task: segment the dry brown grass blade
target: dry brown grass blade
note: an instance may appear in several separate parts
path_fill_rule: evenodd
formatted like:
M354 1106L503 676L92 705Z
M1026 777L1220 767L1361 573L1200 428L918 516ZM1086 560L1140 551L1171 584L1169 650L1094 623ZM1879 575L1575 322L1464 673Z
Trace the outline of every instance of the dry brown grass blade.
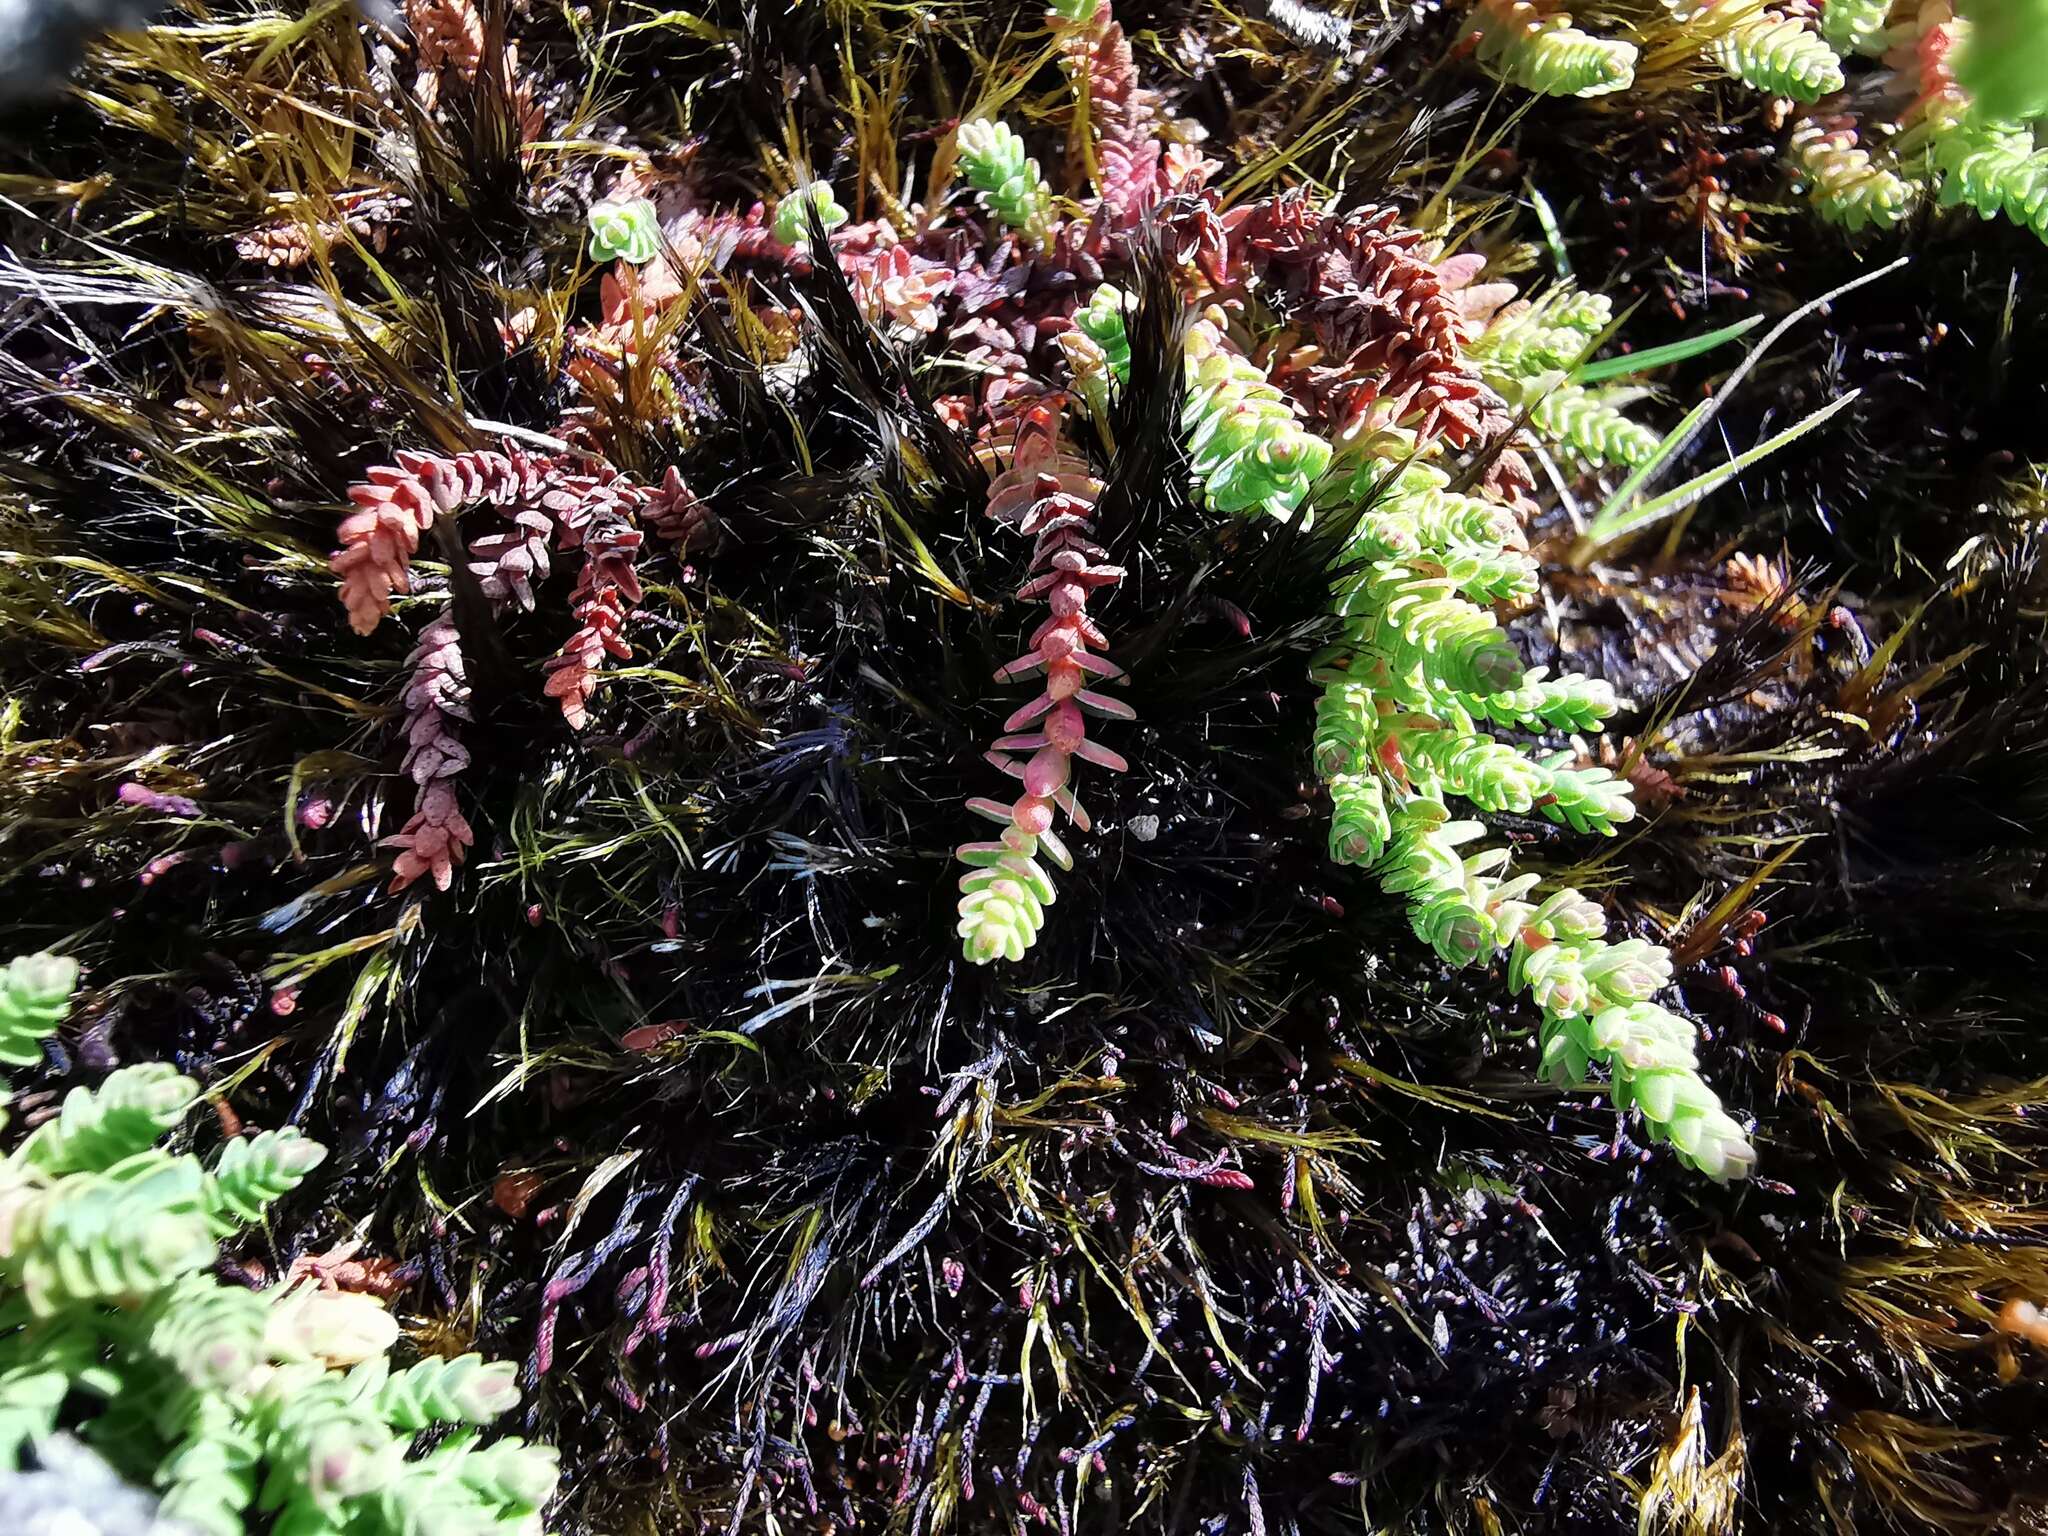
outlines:
M1937 1531L1958 1532L1993 1528L2000 1520L1973 1488L1951 1471L1953 1453L1999 1444L1999 1436L1932 1425L1889 1412L1868 1410L1853 1414L1834 1432L1863 1486L1892 1517L1912 1520ZM1816 1481L1833 1507L1825 1462L1816 1462Z
M1739 1510L1745 1471L1745 1446L1738 1415L1732 1420L1725 1445L1717 1456L1710 1452L1699 1387L1690 1387L1671 1435L1655 1454L1638 1498L1637 1536L1733 1536L1739 1528Z

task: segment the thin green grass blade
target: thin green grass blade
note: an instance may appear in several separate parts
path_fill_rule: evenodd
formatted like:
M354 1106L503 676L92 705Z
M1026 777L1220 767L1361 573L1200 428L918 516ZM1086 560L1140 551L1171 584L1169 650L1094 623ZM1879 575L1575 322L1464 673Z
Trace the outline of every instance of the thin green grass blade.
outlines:
M1669 433L1662 439L1654 453L1626 477L1602 506L1591 527L1596 528L1617 517L1629 506L1642 487L1670 456L1691 439L1697 425L1714 408L1714 400L1703 400ZM1592 537L1589 529L1585 539Z
M1685 361L1710 351L1752 330L1763 322L1764 316L1756 315L1699 336L1618 357L1583 364L1572 371L1572 382L1584 385L1602 382Z
M1558 275L1567 279L1573 276L1571 263L1560 226L1549 201L1530 181L1525 181L1526 193L1533 209Z
M1710 471L1633 508L1619 507L1612 500L1588 529L1579 546L1596 553L1602 547L1649 526L1695 502L1777 450L1825 424L1860 396L1861 391L1851 391L1790 427Z
M1786 315L1749 350L1708 402L1710 408L1681 433L1676 447L1667 455L1661 454L1657 462L1660 467L1669 465L1698 435L1724 403L1729 399L1780 338L1801 320L1837 299L1900 270L1910 264L1910 256L1901 256L1885 266L1862 273L1796 308Z

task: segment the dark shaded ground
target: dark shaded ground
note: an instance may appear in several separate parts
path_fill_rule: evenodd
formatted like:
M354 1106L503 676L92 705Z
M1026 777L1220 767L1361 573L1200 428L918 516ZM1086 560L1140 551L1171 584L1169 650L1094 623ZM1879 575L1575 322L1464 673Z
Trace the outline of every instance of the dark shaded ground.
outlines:
M409 641L348 636L322 564L345 485L399 444L446 439L451 378L472 416L548 431L574 397L547 361L498 338L501 291L566 292L602 157L567 153L522 173L502 88L486 69L468 130L385 105L348 19L332 14L255 64L270 38L162 41L99 66L130 86L127 127L73 102L7 151L0 581L0 889L13 950L65 942L88 961L94 1005L48 1082L160 1055L214 1083L247 1124L301 1123L338 1152L256 1262L270 1268L355 1232L418 1276L399 1305L429 1349L470 1341L530 1360L533 1425L564 1443L571 1529L657 1528L1220 1530L1590 1530L1675 1530L2024 1529L2041 1520L2045 1363L1994 1321L2011 1299L2048 1300L2042 1245L2043 611L2036 501L2015 493L2047 387L2032 237L1947 218L1857 253L1794 216L1756 220L1778 246L1735 270L1671 181L1725 104L1702 92L1681 121L1543 102L1459 194L1545 192L1582 280L1643 301L1626 334L1642 346L1805 301L1902 249L1914 263L1795 330L1694 450L1695 471L1854 386L1852 412L1701 506L1674 545L1574 571L1554 539L1556 622L1525 621L1529 649L1608 674L1637 707L1613 734L1651 741L1647 828L1607 849L1520 824L1525 857L1623 887L1628 921L1675 946L1708 1077L1759 1127L1760 1177L1722 1190L1638 1149L1608 1108L1535 1086L1528 1025L1488 978L1444 974L1367 880L1328 864L1306 766L1317 569L1305 547L1258 543L1188 508L1162 415L1131 425L1165 491L1125 535L1134 575L1117 597L1143 712L1045 941L1015 973L957 964L946 858L1005 700L978 680L1013 651L1019 547L979 537L979 476L925 410L953 382L874 352L822 278L781 289L821 316L814 370L779 409L717 300L681 336L685 406L627 393L608 424L620 463L682 467L726 529L714 552L652 561L642 669L610 684L599 722L573 739L519 681L557 642L547 610L506 630L508 681L479 689L474 862L450 895L388 898L369 843L396 755L381 722ZM707 202L757 197L785 116L842 189L860 183L842 48L903 91L893 138L920 167L1000 36L950 11L919 32L893 10L770 19L732 7L715 43L680 24L640 34L575 139L665 145L695 83L688 173ZM1234 164L1291 139L1322 60L1216 13L1129 9L1143 64ZM337 267L347 320L309 313L231 244L324 149L405 200L379 268ZM1436 61L1451 33L1440 16L1384 34L1386 78L1347 110L1347 187L1419 200L1489 96ZM584 70L562 17L512 23L549 120L567 125ZM1735 196L1778 201L1769 137L1740 115L1710 135ZM1773 604L1728 574L1732 551L1788 557L1792 589ZM1730 364L1718 353L1667 379L1666 421ZM129 781L196 800L194 817L122 803ZM915 540L985 607L963 607L921 568ZM1056 94L1049 66L1009 111L1021 125ZM1504 205L1483 240L1533 237Z

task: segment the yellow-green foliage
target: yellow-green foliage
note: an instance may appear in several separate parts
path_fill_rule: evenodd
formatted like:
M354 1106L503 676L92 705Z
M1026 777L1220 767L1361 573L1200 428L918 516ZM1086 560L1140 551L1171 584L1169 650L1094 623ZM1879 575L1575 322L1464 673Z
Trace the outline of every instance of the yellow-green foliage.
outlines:
M963 124L958 133L959 162L968 181L976 190L984 207L1004 224L1034 243L1043 243L1051 233L1052 199L1035 160L1028 157L1022 141L1006 123L980 118Z
M83 1434L128 1478L160 1489L162 1517L206 1536L242 1536L255 1526L292 1536L410 1536L501 1531L536 1536L557 1475L553 1450L510 1439L479 1447L474 1431L517 1403L513 1366L468 1356L392 1372L387 1358L397 1324L366 1296L279 1287L261 1293L224 1284L211 1274L221 1239L256 1221L324 1158L324 1149L288 1129L231 1140L213 1165L157 1146L197 1100L197 1085L164 1065L123 1067L96 1090L78 1089L0 1167L0 1473L18 1468L25 1450L83 1408ZM43 954L15 960L0 981L0 1054L23 1065L61 1021L78 973L75 963ZM413 1433L436 1425L464 1426L420 1457L408 1455Z
M1527 730L1597 731L1617 702L1603 681L1527 670L1486 603L1534 595L1536 574L1509 509L1449 489L1448 477L1431 465L1394 458L1348 467L1339 494L1380 498L1361 510L1332 595L1346 633L1326 661L1314 728L1313 763L1331 793L1330 857L1376 871L1386 891L1407 897L1413 931L1448 963L1462 967L1509 952L1509 981L1543 1010L1543 1072L1557 1082L1579 1082L1596 1061L1608 1070L1611 1095L1691 1165L1720 1181L1745 1177L1755 1159L1747 1138L1698 1073L1690 1024L1647 1000L1670 979L1669 955L1638 940L1608 944L1600 910L1569 887L1533 903L1534 876L1506 877L1507 849L1461 850L1485 832L1478 823L1452 821L1445 800L1456 795L1486 810L1540 815L1580 833L1608 835L1635 815L1627 783L1601 767L1573 768L1568 753L1523 750L1484 733L1483 722ZM1212 509L1292 514L1330 464L1329 447L1299 423L1278 391L1204 319L1188 330L1185 425L1194 472ZM1573 361L1612 318L1606 299L1562 289L1507 319L1485 365L1501 384L1565 402L1551 424L1555 438L1598 462L1633 462L1656 446L1656 436L1545 368L1566 352ZM1124 382L1130 353L1112 290L1088 308L1086 369L1105 385Z
M1791 142L1792 160L1813 204L1824 218L1853 232L1890 227L1898 223L1911 208L1917 188L1862 147L1854 127L1846 121L1824 122L1805 118L1794 129Z
M1545 14L1526 0L1484 0L1476 14L1480 34L1476 58L1491 74L1508 83L1543 95L1592 97L1624 90L1633 83L1637 49L1627 42L1595 36L1573 25L1569 14Z
M1533 594L1536 574L1508 510L1449 490L1447 477L1430 466L1391 459L1340 476L1349 495L1377 485L1382 498L1361 513L1332 596L1346 636L1329 658L1315 721L1314 762L1331 793L1330 857L1375 871L1387 891L1407 897L1413 930L1450 964L1464 966L1510 950L1510 983L1542 1008L1545 1074L1577 1083L1595 1061L1607 1068L1611 1094L1694 1167L1721 1181L1745 1176L1755 1160L1746 1136L1698 1073L1690 1024L1647 1000L1669 979L1669 956L1641 941L1607 944L1601 913L1570 888L1533 904L1534 876L1505 877L1506 849L1460 850L1485 829L1451 820L1444 798L1455 795L1488 810L1541 815L1581 833L1608 835L1634 814L1627 784L1604 769L1571 767L1569 754L1529 752L1486 735L1482 721L1528 730L1595 730L1616 705L1611 688L1595 679L1527 672L1486 603ZM1187 422L1195 471L1213 508L1291 513L1328 464L1328 448L1298 424L1276 391L1204 321L1189 334ZM1656 437L1555 376L1501 369L1504 379L1564 396L1577 415L1556 425L1559 438L1600 461L1632 462ZM1583 345L1608 323L1606 301L1560 292L1519 335L1559 332ZM1098 359L1128 356L1114 305L1091 317L1094 366L1117 376ZM1244 439L1233 454L1214 451L1220 435ZM1278 453L1250 451L1268 438L1283 445Z

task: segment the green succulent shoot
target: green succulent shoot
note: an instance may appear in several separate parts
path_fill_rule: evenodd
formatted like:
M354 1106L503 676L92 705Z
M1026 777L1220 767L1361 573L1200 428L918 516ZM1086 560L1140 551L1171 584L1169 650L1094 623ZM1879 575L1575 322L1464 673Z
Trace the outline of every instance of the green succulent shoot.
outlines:
M779 201L773 217L772 230L775 238L784 245L796 246L808 237L808 208L815 206L823 228L830 233L848 221L849 213L836 202L831 185L823 180L816 180L800 186Z
M45 953L14 958L0 975L0 1064L29 1067L42 1060L41 1040L54 1033L68 1010L78 979L78 965L74 960ZM5 1126L9 1090L4 1080L0 1080L0 1126Z
M654 204L646 198L619 202L599 202L591 207L588 217L590 231L589 254L594 261L604 262L623 260L634 266L641 266L654 259L660 250L662 235Z
M1811 103L1843 89L1845 81L1840 60L1826 42L1799 20L1762 9L1746 15L1714 42L1709 54L1731 76L1767 94Z
M962 124L958 132L959 163L966 181L973 187L982 206L1004 224L1035 244L1044 244L1050 236L1053 219L1052 194L1041 174L1037 161L1027 156L1023 142L1005 122L976 118Z
M1207 320L1190 326L1185 348L1186 392L1182 419L1193 469L1202 486L1206 504L1225 513L1256 510L1285 519L1301 506L1332 460L1329 445L1300 426L1292 407L1256 366L1228 348L1220 331Z
M198 1536L243 1536L258 1528L284 1536L537 1536L559 1472L555 1451L508 1436L483 1446L474 1432L518 1405L517 1367L471 1355L393 1370L387 1355L400 1336L396 1320L372 1297L283 1284L253 1292L214 1277L219 1241L255 1225L324 1158L324 1150L289 1127L230 1139L210 1168L191 1153L163 1149L198 1097L198 1085L163 1063L120 1067L95 1089L78 1088L0 1164L0 1480L65 1421L66 1405L95 1404L78 1429L126 1478L156 1487L165 1524ZM0 969L0 1061L27 1066L63 1020L78 974L74 961L36 954ZM453 1430L422 1452L413 1443L422 1429Z
M1594 97L1624 90L1633 84L1638 49L1628 42L1596 36L1573 26L1569 14L1540 15L1533 6L1514 0L1487 0L1478 9L1479 35L1478 62L1500 80L1544 95Z
M1371 495L1335 568L1331 601L1343 630L1317 672L1325 690L1314 715L1313 763L1331 795L1330 857L1372 871L1386 893L1404 898L1413 932L1453 968L1508 955L1510 990L1527 993L1542 1012L1543 1074L1559 1085L1580 1086L1600 1067L1612 1101L1692 1167L1718 1181L1745 1178L1756 1158L1747 1136L1700 1074L1691 1023L1649 1001L1672 977L1669 954L1638 939L1606 940L1603 912L1570 887L1541 896L1536 874L1509 874L1510 850L1487 842L1485 825L1453 818L1452 797L1494 814L1539 815L1581 834L1609 836L1635 815L1627 781L1558 752L1497 740L1484 726L1534 731L1596 731L1618 704L1611 687L1596 679L1527 669L1492 607L1536 593L1536 568L1512 512L1453 489L1446 471L1413 460L1411 435L1396 432L1331 479L1330 494ZM1186 334L1190 463L1211 508L1291 515L1330 465L1332 450L1296 421L1279 391L1206 320L1195 321ZM1611 318L1606 302L1561 290L1504 324L1497 348L1474 359L1511 400L1551 400L1551 418L1532 425L1593 463L1637 463L1646 433L1614 409L1614 396L1571 387L1555 365L1577 357ZM1112 375L1123 338L1119 308L1101 295L1076 316L1095 370Z

